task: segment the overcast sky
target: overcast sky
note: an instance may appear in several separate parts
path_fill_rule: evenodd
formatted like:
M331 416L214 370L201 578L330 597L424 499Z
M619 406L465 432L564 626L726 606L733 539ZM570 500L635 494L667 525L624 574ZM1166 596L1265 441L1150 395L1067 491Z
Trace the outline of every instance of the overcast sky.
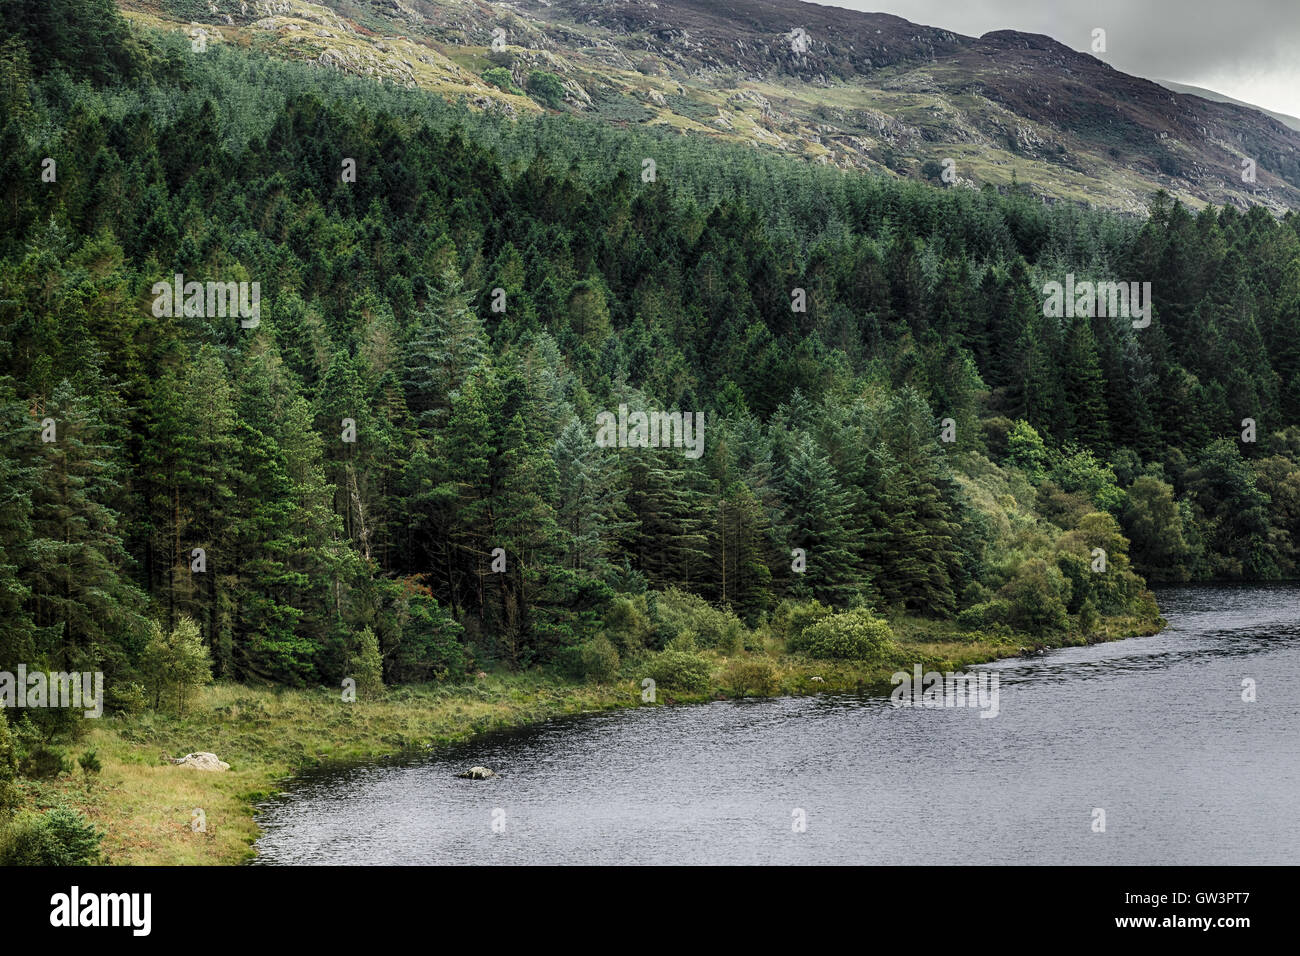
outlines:
M1105 28L1108 52L1096 55L1120 71L1152 79L1166 79L1210 89L1259 106L1300 117L1300 0L832 0L816 0L824 5L897 15L916 23L943 28L974 37L999 28L1045 34L1074 49L1091 52L1092 29Z

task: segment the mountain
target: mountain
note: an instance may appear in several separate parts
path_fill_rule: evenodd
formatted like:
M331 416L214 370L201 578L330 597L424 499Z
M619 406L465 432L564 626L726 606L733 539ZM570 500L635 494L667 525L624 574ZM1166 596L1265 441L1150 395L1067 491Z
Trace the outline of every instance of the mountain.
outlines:
M747 143L817 161L929 180L969 188L1023 183L1046 199L1141 212L1159 188L1197 208L1205 203L1266 206L1277 214L1300 203L1300 132L1260 110L1182 93L1117 71L1100 59L1045 36L1000 30L975 39L892 16L775 0L520 0L511 4L460 0L120 0L120 7L137 23L209 33L208 42L238 42L269 53L460 99L475 107L522 115L552 108L584 113L603 123L640 124ZM1244 161L1254 161L1255 182L1243 181Z
M1176 93L1192 95L1214 102L1232 104L1261 112L1272 117L1293 130L1300 131L1300 118L1283 113L1271 110L1204 88L1180 83L1165 79L1161 79L1156 82Z

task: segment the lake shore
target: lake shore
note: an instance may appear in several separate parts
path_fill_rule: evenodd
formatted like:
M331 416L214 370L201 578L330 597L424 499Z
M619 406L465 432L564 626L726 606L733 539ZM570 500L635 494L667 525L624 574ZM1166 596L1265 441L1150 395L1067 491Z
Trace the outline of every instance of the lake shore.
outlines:
M279 690L221 683L201 689L184 718L151 712L102 717L68 750L74 754L96 749L103 770L92 774L78 767L49 781L24 781L27 807L42 808L62 803L86 813L105 834L103 850L110 865L234 865L252 860L257 837L256 806L281 790L296 772L331 764L411 753L463 741L483 732L519 727L565 715L627 707L692 703L745 696L791 696L830 692L889 692L891 674L919 663L926 669L955 670L1041 647L1077 645L1158 633L1164 619L1108 618L1086 637L1073 632L1047 645L1024 635L970 633L949 624L910 618L894 623L899 655L885 664L813 660L786 654L778 642L741 654L704 653L713 665L708 688L690 692L659 688L655 703L643 702L637 660L625 663L617 681L582 684L545 671L487 673L463 683L392 687L373 698L346 704L336 689ZM209 750L231 765L229 771L211 772L170 765L162 758ZM748 686L736 661L762 661L773 682L757 692ZM203 828L194 829L195 810L202 810Z

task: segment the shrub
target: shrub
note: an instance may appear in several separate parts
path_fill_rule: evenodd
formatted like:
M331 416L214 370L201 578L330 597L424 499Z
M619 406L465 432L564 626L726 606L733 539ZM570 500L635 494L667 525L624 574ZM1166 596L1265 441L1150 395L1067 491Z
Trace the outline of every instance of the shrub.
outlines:
M695 630L687 628L678 633L668 641L664 649L675 651L694 653L698 650L697 636Z
M815 599L800 601L786 598L777 608L773 615L772 624L775 633L788 642L799 638L807 627L832 614L832 609Z
M101 861L100 844L104 834L81 814L62 805L42 813L25 813L18 816L0 835L0 866L76 866L95 865Z
M882 661L893 648L891 631L886 621L877 617L865 607L826 617L808 627L795 639L790 642L791 649L817 659L833 659L863 661Z
M196 688L211 681L211 663L208 650L203 644L199 626L192 618L182 615L171 632L165 632L157 622L152 623L150 639L142 654L141 667L154 700L155 710L160 706L164 698L175 701L178 713L183 715L185 703Z
M0 820L19 805L21 798L16 782L19 767L18 750L16 742L10 732L3 706L0 704Z
M645 594L639 594L634 596L617 596L611 603L605 617L606 627L616 643L625 652L635 652L645 648L652 635L651 622Z
M961 627L973 630L992 628L1006 623L1010 613L1010 607L1007 601L999 599L996 599L976 604L960 612L956 618L957 624Z
M999 595L1008 602L1008 623L1017 629L1036 635L1065 628L1068 622L1066 607L1070 593L1070 584L1057 567L1049 566L1043 559L1030 559L1021 563L1012 579L1000 590Z
M356 681L358 691L377 693L383 689L382 672L382 658L380 654L377 637L369 626L363 629L358 639L358 645L349 662L349 671Z
M484 81L505 91L514 94L522 94L522 91L514 83L511 71L505 67L495 66L484 70L480 76Z
M140 683L128 681L115 682L105 690L106 702L106 708L116 713L128 715L133 715L141 713L147 708L148 702L147 694L144 686Z
M564 100L564 88L558 76L550 72L534 70L530 74L526 83L527 92L536 100L553 109L560 109Z
M693 631L698 646L717 649L733 654L741 647L745 630L743 623L731 610L715 608L699 596L674 588L669 588L658 596L654 604L654 615L656 622L656 636L662 636L665 647L687 631Z
M710 683L711 667L706 659L698 655L686 651L667 650L653 656L646 673L659 687L691 691L701 691L707 689Z
M608 682L616 678L620 665L620 657L618 651L608 639L602 636L568 649L565 654L565 666L569 673L577 679L601 682Z
M467 666L462 627L436 599L425 593L415 593L405 599L405 616L401 623L396 647L387 647L383 649L390 657L389 682L414 682L435 679L440 681L463 674Z
M92 748L82 753L78 759L79 764L84 771L88 773L99 773L102 769L102 764L98 756L96 749Z
M1080 631L1086 635L1090 634L1097 629L1100 622L1100 616L1090 599L1084 601L1078 615Z
M730 661L723 674L723 683L734 696L769 696L775 693L778 687L778 678L773 664L765 658L737 658Z
M58 748L41 742L31 746L20 762L21 775L34 779L49 779L70 771L71 765L63 751Z

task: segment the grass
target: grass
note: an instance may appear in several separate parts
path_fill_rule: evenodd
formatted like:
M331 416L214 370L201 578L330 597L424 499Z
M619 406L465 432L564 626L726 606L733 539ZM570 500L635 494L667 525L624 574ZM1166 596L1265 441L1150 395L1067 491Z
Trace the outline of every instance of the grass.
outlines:
M68 749L75 754L96 748L103 769L95 774L78 767L51 780L22 782L27 806L41 808L63 803L85 812L106 834L103 846L107 863L122 865L178 865L237 864L252 859L258 834L254 806L277 792L294 772L320 766L423 750L459 741L485 731L516 727L567 714L624 707L690 703L739 695L733 675L736 661L766 661L771 675L765 691L781 695L855 691L888 691L890 674L918 662L927 668L955 669L1019 653L1023 645L1041 646L1022 635L966 632L949 623L906 618L893 622L899 650L885 663L819 662L787 654L781 641L767 636L739 653L702 652L712 665L711 686L693 694L660 689L656 704L642 704L638 661L626 661L617 680L609 683L578 683L544 671L488 673L462 684L390 688L373 698L344 703L338 690L261 688L221 683L200 690L184 717L148 712L83 722L90 729ZM1066 635L1062 643L1076 644L1156 632L1163 622L1114 617L1087 639L1077 634ZM228 772L205 772L163 763L163 756L210 750L232 766ZM194 809L204 811L205 831L190 828Z

